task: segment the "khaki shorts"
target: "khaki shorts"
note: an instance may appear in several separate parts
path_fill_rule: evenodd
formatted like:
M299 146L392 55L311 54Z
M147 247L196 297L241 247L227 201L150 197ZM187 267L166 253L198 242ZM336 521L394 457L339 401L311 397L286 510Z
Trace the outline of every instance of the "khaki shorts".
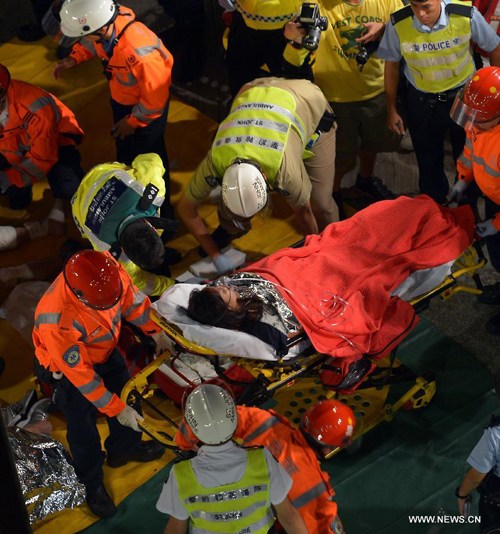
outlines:
M392 152L399 148L399 137L391 132L386 125L386 109L385 94L383 93L371 99L365 101L341 103L329 102L336 115L337 123L336 146L336 161L335 170L336 176L342 176L354 168L356 164L359 150L371 152Z

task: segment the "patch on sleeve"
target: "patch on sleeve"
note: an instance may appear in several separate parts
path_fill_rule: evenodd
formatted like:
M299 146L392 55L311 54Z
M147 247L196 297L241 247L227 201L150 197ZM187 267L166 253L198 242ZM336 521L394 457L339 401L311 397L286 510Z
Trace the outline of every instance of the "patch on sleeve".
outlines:
M71 347L63 354L63 359L69 367L73 368L74 367L80 362L80 358L79 349L78 345L75 345Z

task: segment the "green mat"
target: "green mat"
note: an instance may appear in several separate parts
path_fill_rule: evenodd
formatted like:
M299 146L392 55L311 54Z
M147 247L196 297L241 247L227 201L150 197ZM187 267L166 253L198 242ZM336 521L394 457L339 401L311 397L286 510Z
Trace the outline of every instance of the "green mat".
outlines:
M339 513L348 534L405 534L478 533L478 525L459 525L454 523L424 524L410 524L408 515L448 516L443 519L451 522L456 514L457 505L454 490L467 470L466 457L482 434L482 429L500 404L492 391L492 381L488 372L470 355L448 338L444 337L433 325L425 321L400 346L397 357L413 370L421 372L434 372L437 380L437 393L429 407L421 410L397 413L393 422L381 424L363 438L360 449L355 453L343 452L322 466L330 473L339 506ZM170 468L167 467L128 497L119 507L116 515L109 519L99 521L84 531L89 534L146 532L150 534L160 534L168 518L156 511L155 504ZM477 514L477 495L473 501L472 514Z

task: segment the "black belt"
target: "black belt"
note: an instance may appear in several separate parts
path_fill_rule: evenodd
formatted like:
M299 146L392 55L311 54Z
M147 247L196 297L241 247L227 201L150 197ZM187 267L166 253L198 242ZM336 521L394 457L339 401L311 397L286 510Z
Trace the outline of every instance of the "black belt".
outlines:
M421 91L416 88L411 84L409 84L413 89L424 96L429 100L432 100L440 102L447 102L450 100L454 100L458 92L463 88L464 84L460 86L446 91L434 93L427 92Z

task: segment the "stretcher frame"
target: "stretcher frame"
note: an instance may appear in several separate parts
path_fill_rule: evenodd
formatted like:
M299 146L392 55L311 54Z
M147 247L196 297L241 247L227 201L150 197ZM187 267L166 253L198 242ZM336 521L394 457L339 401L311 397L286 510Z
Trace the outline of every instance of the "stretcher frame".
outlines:
M217 373L221 376L223 369L219 363L219 356L229 356L233 363L240 365L254 377L254 382L248 384L225 378L229 384L249 387L248 391L234 400L239 404L257 406L270 399L280 390L292 389L301 384L315 385L310 391L320 388L316 373L321 365L329 356L317 353L311 348L299 356L286 361L281 356L274 362L247 359L219 354L210 349L191 342L184 337L180 329L153 311L152 318L174 343L175 352L166 351L128 381L122 391L121 399L129 405L141 402L148 407L147 412L155 416L147 418L139 425L144 432L180 456L186 455L177 446L173 439L182 415L179 406L175 417L169 416L151 400L158 387L151 381L151 377L164 363L173 362L179 353L186 352L210 359ZM331 390L325 390L316 398L336 398L351 406L357 417L363 416L363 424L358 424L354 439L358 438L383 422L391 421L397 411L423 408L429 404L436 391L436 383L432 374L417 375L396 359L396 348L391 354L377 362L377 367L350 396ZM475 242L456 260L452 273L433 289L411 301L417 313L427 309L431 300L437 296L446 301L460 291L478 296L482 291L482 283L478 272L487 262L479 244ZM410 387L391 403L387 401L392 384L410 382ZM297 421L304 408L295 402L294 407L285 411L285 415ZM171 369L192 386L196 385L171 365ZM167 431L158 424L158 418L167 424ZM472 280L473 285L463 283L465 279ZM329 454L328 458L341 450L336 449ZM290 345L299 342L296 337Z

